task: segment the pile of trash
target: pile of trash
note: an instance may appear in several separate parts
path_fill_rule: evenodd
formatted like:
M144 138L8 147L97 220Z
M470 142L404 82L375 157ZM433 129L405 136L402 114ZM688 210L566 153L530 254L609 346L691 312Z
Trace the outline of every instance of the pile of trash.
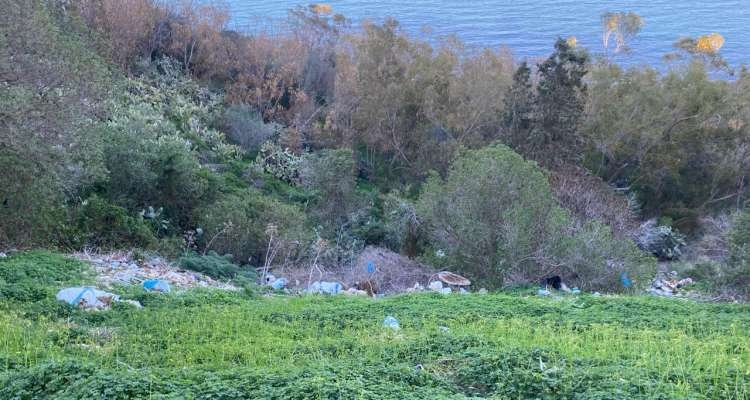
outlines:
M144 261L136 260L130 252L116 252L104 254L82 252L73 254L73 257L91 264L96 272L98 283L105 287L111 287L115 284L132 284L143 285L145 289L167 292L173 287L184 289L198 287L210 287L231 290L236 290L236 287L228 283L218 281L199 273L182 269L159 257L154 257Z
M660 273L652 283L651 287L647 291L648 293L659 296L667 297L678 296L686 293L686 287L694 283L691 278L678 279L678 275L676 271L672 271L668 274Z

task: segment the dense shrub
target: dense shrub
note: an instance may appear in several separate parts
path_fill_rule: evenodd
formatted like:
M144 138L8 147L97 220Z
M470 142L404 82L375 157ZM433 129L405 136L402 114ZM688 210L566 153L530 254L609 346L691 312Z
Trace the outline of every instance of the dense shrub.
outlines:
M253 189L249 189L238 193L226 196L215 203L198 211L197 218L199 225L204 231L202 245L209 250L213 250L221 254L232 254L235 261L242 263L249 262L256 265L264 263L269 240L271 236L284 248L279 254L283 258L292 257L305 246L311 232L308 230L306 216L295 206L283 203Z
M681 257L683 249L686 245L686 237L671 227L666 225L658 225L655 220L650 220L642 224L638 233L637 241L639 246L645 251L653 254L663 260L675 260Z
M618 289L618 276L625 270L638 277L639 283L644 284L654 264L628 241L620 243L613 239L610 228L597 223L575 227L567 213L557 205L542 170L535 163L525 160L505 146L495 145L484 149L467 152L456 160L445 179L434 176L428 180L420 197L418 210L427 223L436 251L445 255L443 262L477 280L496 285L511 281L534 282L548 274L561 274L587 288Z
M533 162L526 161L520 156L505 146L496 145L479 150L467 152L457 159L450 168L446 179L433 175L424 186L419 202L419 212L430 225L430 232L437 249L442 250L458 269L473 278L497 285L513 276L525 280L532 280L543 275L551 266L544 264L559 254L565 228L568 222L565 212L556 206L545 176Z
M301 164L300 171L302 184L314 193L315 197L312 211L318 221L330 230L335 230L347 222L348 216L358 206L355 192L356 180L356 165L352 151L348 149L325 150L305 155Z
M111 82L117 79L103 60L88 47L87 37L80 35L77 20L66 15L63 3L34 0L11 0L3 3L0 19L0 116L0 211L0 246L42 246L54 243L59 225L64 224L67 214L63 209L64 204L104 172L101 162L101 138L91 132L98 116L106 111Z
M247 152L252 154L259 151L262 144L271 139L273 135L277 133L278 128L275 124L265 123L259 113L250 106L242 104L231 105L226 108L221 119L221 124L229 140L243 148Z
M124 249L132 247L151 248L157 243L152 228L142 217L133 215L123 208L112 204L97 196L93 196L82 203L77 215L77 226L81 236L78 241L79 245L108 249L119 248Z

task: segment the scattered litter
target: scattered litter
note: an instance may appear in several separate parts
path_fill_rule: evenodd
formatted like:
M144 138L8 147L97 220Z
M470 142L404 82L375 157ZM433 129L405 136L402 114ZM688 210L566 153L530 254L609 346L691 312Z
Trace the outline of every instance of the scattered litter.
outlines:
M444 326L439 326L438 329L442 332L446 333L450 331L450 329L448 327Z
M273 289L277 290L281 290L285 288L288 284L288 280L285 278L279 278L272 281L270 285Z
M391 316L387 316L384 320L383 322L383 326L394 330L399 330L400 328L399 322L395 317Z
M448 295L452 293L452 289L449 287L445 287L438 291L442 294L447 295Z
M633 285L626 271L623 271L621 274L620 279L623 286L623 287L628 288Z
M343 294L347 295L356 296L368 296L367 292L363 290L359 290L353 287L344 291Z
M84 309L104 309L109 307L113 301L119 301L119 296L91 287L71 287L60 290L55 297L59 301L63 301L71 305L78 306Z
M459 291L462 294L467 295L465 294L470 294L470 292L463 288L460 288Z
M416 364L415 366L415 370L418 371L424 370L423 369L423 368L422 364Z
M0 258L6 258L7 256L8 255L4 252L0 252Z
M549 296L551 294L549 290L542 288L541 287L538 291L538 295L541 296Z
M406 289L406 292L411 293L416 292L420 292L425 290L424 286L419 283L415 283L415 284L413 287L409 288Z
M447 271L442 271L437 274L437 278L444 283L451 286L470 286L471 282L468 279L454 273Z
M601 295L601 293L597 291L593 293L592 296L596 297L600 297Z
M233 285L215 280L200 273L185 270L176 266L160 257L154 257L147 260L136 260L130 252L118 252L99 254L86 252L74 253L73 257L91 264L96 272L99 285L108 288L116 284L132 284L141 285L145 280L160 279L168 282L171 287L183 289L195 287L212 287L230 290L238 290Z
M489 291L485 288L480 288L482 289L479 289L478 293L481 294L487 294L488 292Z
M442 291L443 287L443 283L440 281L433 281L428 284L428 288L431 290L436 291Z
M159 292L164 293L168 293L171 291L171 287L167 281L159 279L151 279L144 281L142 285L145 290Z
M376 270L373 262L368 260L366 268L368 274L372 274L375 273Z
M338 282L326 282L314 281L308 289L308 293L315 294L326 294L335 295L339 293L343 290L343 285Z
M571 293L576 295L581 293L581 290L579 288L575 287L571 289Z
M654 295L666 297L679 296L684 292L684 288L694 283L691 278L677 279L677 273L673 271L669 275L668 277L661 274L652 282L652 286L647 291Z

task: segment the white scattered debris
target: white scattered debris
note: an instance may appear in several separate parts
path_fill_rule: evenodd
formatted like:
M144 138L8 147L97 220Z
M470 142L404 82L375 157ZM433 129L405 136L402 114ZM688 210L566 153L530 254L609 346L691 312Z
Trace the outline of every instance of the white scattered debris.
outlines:
M182 289L197 287L210 287L231 290L238 290L235 286L228 283L218 281L197 272L185 270L159 257L154 257L144 261L135 260L131 252L117 252L100 254L81 252L71 255L79 260L90 263L94 268L97 275L97 280L101 286L110 287L116 284L133 284L142 285L144 281L153 280L162 280L168 282L170 286Z

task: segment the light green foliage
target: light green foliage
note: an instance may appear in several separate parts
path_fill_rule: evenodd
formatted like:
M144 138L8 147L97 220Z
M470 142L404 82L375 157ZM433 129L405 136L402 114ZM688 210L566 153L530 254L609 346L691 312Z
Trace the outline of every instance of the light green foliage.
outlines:
M519 277L523 280L532 280L542 277L550 267L544 259L552 259L560 253L559 249L567 235L563 232L569 221L564 211L556 205L545 176L535 163L526 160L505 146L495 145L484 149L466 152L453 163L445 180L434 175L428 179L421 194L418 207L419 213L429 224L434 243L450 257L455 269L468 274L471 278L498 285L505 279Z
M202 245L221 254L232 254L236 262L260 265L264 262L269 239L268 228L272 224L276 230L275 239L283 248L282 257L296 256L299 251L305 249L311 234L305 214L294 205L286 204L252 189L248 189L237 193L224 196L216 202L198 211L197 219L199 225L204 231Z
M255 298L240 292L197 289L181 293L155 294L139 290L124 295L144 303L140 310L120 305L102 313L78 312L65 305L69 315L20 314L16 311L0 312L0 397L75 399L90 397L114 399L147 398L296 399L362 398L435 399L495 398L578 399L747 399L750 395L750 336L750 310L748 305L700 303L657 298L583 295L550 299L523 292L482 295L452 295L422 294L379 299L316 296ZM58 263L47 263L37 255L11 259L14 271L21 270L29 275L49 269L44 298L47 302L62 282ZM384 316L394 315L402 326L398 333L381 327ZM0 260L0 272L10 262ZM0 300L0 308L10 304Z
M263 171L281 180L290 184L295 184L299 183L300 175L300 166L302 162L302 157L293 153L288 149L283 148L279 145L271 141L268 141L262 144L258 155L255 162Z

